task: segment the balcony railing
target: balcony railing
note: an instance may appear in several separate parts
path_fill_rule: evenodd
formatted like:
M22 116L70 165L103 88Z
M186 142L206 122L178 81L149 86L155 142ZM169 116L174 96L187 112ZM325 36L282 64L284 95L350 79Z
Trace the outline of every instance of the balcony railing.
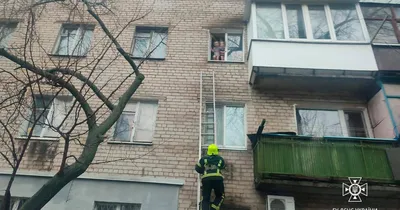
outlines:
M381 140L367 141L356 139L318 138L314 138L294 136L272 136L260 135L255 143L253 140L254 160L254 172L256 184L265 179L273 178L274 176L285 177L292 179L325 180L327 181L347 179L349 177L360 177L371 182L386 182L390 183L394 181L391 168L386 153L385 149L394 147L393 142Z

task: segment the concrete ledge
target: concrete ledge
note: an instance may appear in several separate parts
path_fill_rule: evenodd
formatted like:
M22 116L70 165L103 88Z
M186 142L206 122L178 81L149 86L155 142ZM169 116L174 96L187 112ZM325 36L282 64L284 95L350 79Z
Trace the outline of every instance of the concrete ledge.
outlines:
M145 183L154 184L173 185L182 186L185 184L185 180L183 179L155 178L157 177L139 177L123 175L118 175L118 177L105 175L101 174L85 173L80 176L76 179L89 180L96 180L109 181L126 182L130 182ZM28 171L20 171L17 173L17 177L21 176L42 177L47 178L53 177L56 172L52 173L50 172ZM0 172L0 176L3 175L9 175L13 172L10 170L1 170Z

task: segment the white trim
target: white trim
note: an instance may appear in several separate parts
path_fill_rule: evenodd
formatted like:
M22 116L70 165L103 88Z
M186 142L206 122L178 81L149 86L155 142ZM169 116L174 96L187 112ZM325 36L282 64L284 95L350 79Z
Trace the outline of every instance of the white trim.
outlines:
M298 136L299 134L298 126L297 111L297 104L293 104L294 121L296 132Z
M326 17L327 17L327 21L330 33L331 40L338 41L337 39L335 30L332 16L330 8L328 4L327 4L325 5L324 5Z
M29 140L34 141L59 141L59 137L40 137L32 136ZM20 136L16 137L15 138L15 139L22 140L28 140L28 139L28 137Z
M228 58L227 57L228 52L227 54L228 50L228 32L226 32L225 35L225 42L224 57L224 61L227 61ZM242 37L243 39L243 34Z
M138 121L139 116L138 118L139 114L140 116L139 110L140 102L138 102L140 101L136 102L136 107L134 108L136 108L134 117L133 122L133 124L131 132L131 136L129 140L129 142L134 142L135 133L136 129L136 126L135 126Z
M309 12L308 5L303 4L302 7L303 17L304 25L306 32L306 39L310 40L314 39L313 35L312 28L311 20Z
M208 34L208 59L206 60L210 61L212 60L211 56L212 56L211 52L212 46L212 41L211 32L212 34L211 30L207 30Z
M371 124L367 108L366 108L362 110L363 114L363 116L364 124L365 124L369 139L370 138L374 138L373 130Z
M281 3L281 10L283 21L284 37L285 40L290 39L289 33L288 22L287 17L286 8L285 4Z
M251 21L252 19L251 23L253 28L253 38L258 38L257 23L257 16L256 14L257 10L256 3L253 2L251 6ZM250 45L250 43L247 44Z
M223 106L223 134L222 141L222 145L219 146L227 147L225 146L226 130L226 107L228 106L224 105ZM215 112L215 116L217 115ZM216 143L218 146L217 142Z
M367 28L366 23L363 16L361 8L359 3L356 3L355 6L356 10L361 26L365 41L370 41L370 38L369 33Z

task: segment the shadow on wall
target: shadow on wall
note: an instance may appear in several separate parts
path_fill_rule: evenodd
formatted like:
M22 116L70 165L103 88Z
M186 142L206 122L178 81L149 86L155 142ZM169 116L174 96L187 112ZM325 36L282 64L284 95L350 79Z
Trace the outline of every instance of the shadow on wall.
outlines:
M38 170L51 170L56 154L59 142L57 141L37 141L31 140L26 150L24 159L23 161L27 163L28 167L28 168L33 167ZM22 150L25 140L21 140L19 141L18 142L18 148L17 152L20 153Z

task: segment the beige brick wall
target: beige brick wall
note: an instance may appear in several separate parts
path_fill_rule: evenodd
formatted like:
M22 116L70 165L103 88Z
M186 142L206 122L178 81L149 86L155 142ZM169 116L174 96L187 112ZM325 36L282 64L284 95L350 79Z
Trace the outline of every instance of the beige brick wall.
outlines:
M246 105L247 133L255 133L262 119L267 119L266 131L296 131L293 104L303 101L314 102L355 103L366 103L362 101L349 101L344 94L337 96L310 95L306 93L274 93L266 91L254 90L249 86L247 64L243 63L215 63L207 62L208 40L208 29L217 28L244 28L242 20L244 5L243 0L204 0L200 1L188 0L156 0L154 5L144 1L130 1L124 0L113 6L119 11L119 21L126 22L126 17L133 15L128 11L136 11L140 4L142 13L153 6L154 11L146 17L135 22L118 39L126 49L131 49L134 25L171 26L168 36L167 58L163 61L146 61L141 68L146 78L134 97L159 99L156 128L152 146L109 144L105 142L100 146L94 162L128 158L132 160L92 165L87 172L96 174L166 177L170 178L185 179L185 184L179 194L179 210L192 210L196 208L197 184L197 175L193 169L197 160L199 119L199 79L201 71L216 73L216 97L218 101L242 103ZM233 151L225 150L221 152L228 164L226 175L226 204L240 209L265 210L265 195L256 191L253 182L253 166L250 142L247 139L247 151ZM60 141L51 143L31 143L29 152L21 166L21 169L57 171L60 164L61 154L64 143ZM42 47L49 53L53 47L62 22L68 21L67 11L47 9L38 22ZM108 83L104 92L108 93L119 84L119 79L126 75L130 68L123 59L119 58L105 71L97 82L98 86ZM93 42L100 42L104 35L97 24ZM115 24L116 18L104 16L111 29L119 29ZM111 60L116 51L112 49L101 63L100 68ZM58 63L62 58L47 57L39 59L44 66L50 58ZM79 154L80 146L72 144L70 150L71 154ZM114 102L127 86L123 86L113 98ZM12 41L18 41L23 37L20 32ZM87 60L92 56L98 55L99 51L94 50ZM13 66L9 62L2 60L1 64ZM91 99L89 103L99 105L98 101ZM86 13L83 19L92 22ZM44 51L37 48L38 54L44 55ZM108 113L103 108L100 113ZM2 162L3 168L8 166ZM83 66L85 61L78 65ZM49 150L43 148L53 148Z

